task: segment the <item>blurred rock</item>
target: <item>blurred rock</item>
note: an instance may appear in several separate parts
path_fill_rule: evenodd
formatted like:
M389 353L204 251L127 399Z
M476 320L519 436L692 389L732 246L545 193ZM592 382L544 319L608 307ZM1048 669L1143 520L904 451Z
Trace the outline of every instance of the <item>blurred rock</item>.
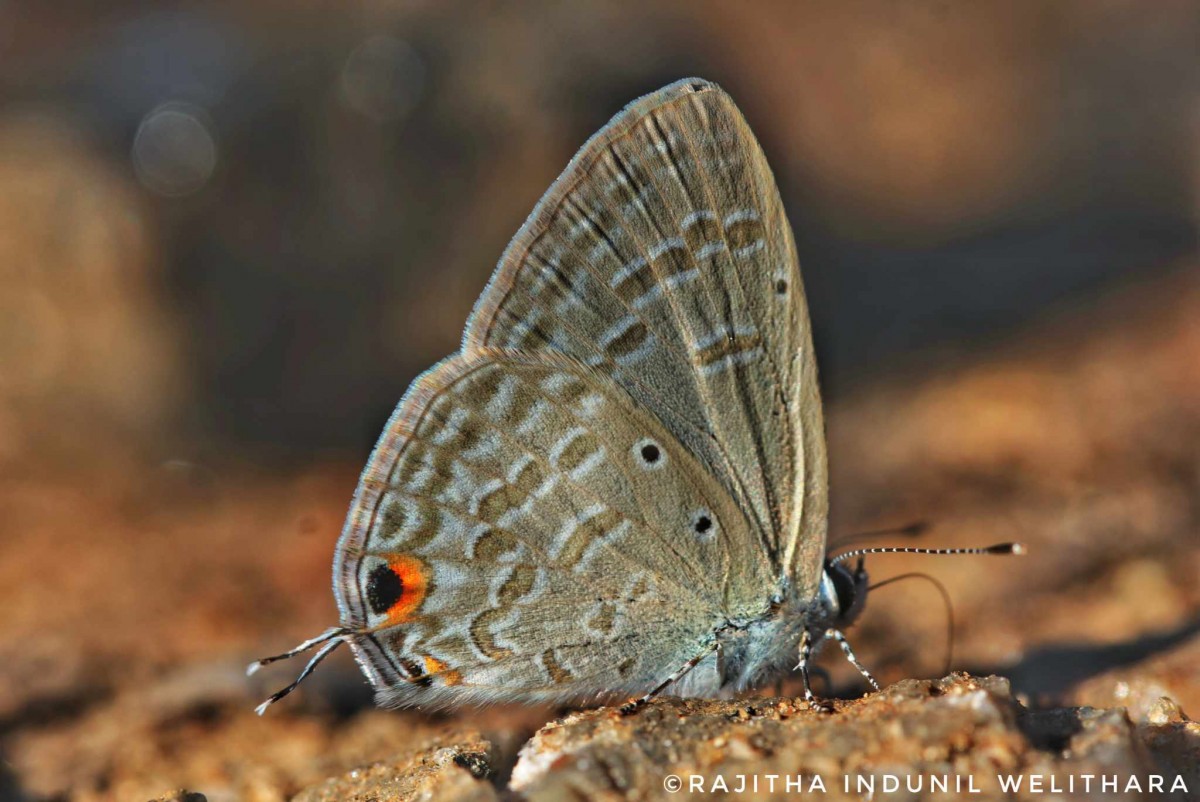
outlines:
M89 461L98 438L114 441L123 436L145 441L161 435L176 413L182 388L178 333L164 306L165 279L144 211L132 189L65 121L41 114L11 110L0 117L0 288L0 461L27 456L42 448L62 455L62 461Z
M1160 725L1187 719L1185 711L1200 712L1200 639L1194 631L1188 640L1173 648L1159 652L1129 668L1113 669L1085 681L1073 689L1068 697L1071 703L1096 707L1125 707L1135 722ZM1200 632L1200 625L1192 628Z
M156 798L153 802L209 802L203 794L191 792L184 789L179 789L167 795Z
M485 780L490 743L476 737L427 745L411 757L364 767L305 790L294 798L294 802L340 802L344 800L377 800L381 802L400 801L420 798L467 802L484 802L501 799L496 789Z

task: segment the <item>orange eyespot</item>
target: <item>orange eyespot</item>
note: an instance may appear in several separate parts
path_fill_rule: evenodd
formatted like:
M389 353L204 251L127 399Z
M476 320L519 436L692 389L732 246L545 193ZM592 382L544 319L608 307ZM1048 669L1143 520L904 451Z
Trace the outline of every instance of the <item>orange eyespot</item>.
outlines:
M427 567L418 559L409 555L389 555L387 562L378 565L369 572L366 581L366 600L371 611L377 615L386 615L389 624L401 623L409 620L425 598L428 585Z

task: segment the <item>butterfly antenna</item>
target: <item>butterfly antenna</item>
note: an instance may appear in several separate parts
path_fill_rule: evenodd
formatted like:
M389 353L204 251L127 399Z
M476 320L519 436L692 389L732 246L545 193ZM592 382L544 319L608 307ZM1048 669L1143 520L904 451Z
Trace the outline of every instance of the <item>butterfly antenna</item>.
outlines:
M985 547L969 548L930 548L908 547L876 547L854 550L835 555L829 558L830 563L835 564L857 557L876 554L901 553L906 554L943 555L962 555L966 554L981 555L1023 555L1027 553L1027 548L1023 543L1011 542L997 544Z
M935 578L927 574L916 572L911 572L892 577L869 586L867 591L873 591L894 583L915 578L924 579L932 583L941 595L946 612L947 626L947 646L945 660L942 672L943 676L949 674L952 664L955 634L954 617L952 602L947 590L943 584Z
M273 656L261 659L250 664L247 669L247 676L253 675L264 665L296 656L321 644L325 644L312 658L292 683L273 694L255 709L257 714L261 716L273 704L289 694L314 671L321 661L342 644L345 640L346 630L339 628L332 628L286 652Z

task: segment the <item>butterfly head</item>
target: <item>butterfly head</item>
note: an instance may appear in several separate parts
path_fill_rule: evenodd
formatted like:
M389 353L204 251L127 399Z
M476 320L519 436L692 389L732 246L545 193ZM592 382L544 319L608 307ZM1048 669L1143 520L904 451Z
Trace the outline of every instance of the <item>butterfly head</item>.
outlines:
M850 626L858 617L864 608L868 592L869 578L861 556L853 568L842 562L827 559L822 576L820 593L821 599L833 626L840 628Z

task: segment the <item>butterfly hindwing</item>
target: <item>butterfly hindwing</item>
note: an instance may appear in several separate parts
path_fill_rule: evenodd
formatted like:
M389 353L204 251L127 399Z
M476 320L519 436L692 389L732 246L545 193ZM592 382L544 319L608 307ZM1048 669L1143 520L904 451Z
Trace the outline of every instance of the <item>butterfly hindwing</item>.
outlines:
M339 550L335 576L343 625L360 633L351 642L385 702L520 698L576 698L607 690L647 690L690 658L729 615L752 615L763 611L730 607L729 588L734 579L770 585L773 570L762 552L743 548L751 525L724 488L663 424L609 377L565 355L484 349L452 357L417 381L397 410L364 473Z

